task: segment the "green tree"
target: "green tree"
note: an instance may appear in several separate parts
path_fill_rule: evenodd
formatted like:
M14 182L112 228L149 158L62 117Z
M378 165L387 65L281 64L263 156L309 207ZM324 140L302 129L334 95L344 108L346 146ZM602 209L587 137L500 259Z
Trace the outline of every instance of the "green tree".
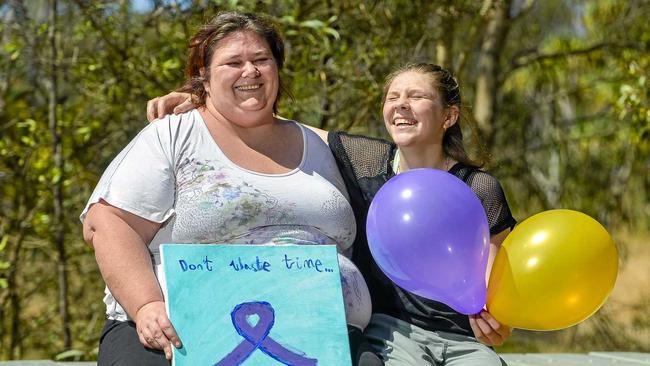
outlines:
M579 210L597 218L612 232L619 246L623 266L631 255L624 233L645 236L650 228L647 173L650 163L650 114L648 89L650 29L643 15L650 14L648 0L569 1L500 0L420 1L152 0L148 9L135 12L132 0L12 0L0 3L0 159L0 359L29 358L93 359L103 319L102 284L91 249L82 242L78 217L99 176L119 150L145 125L145 101L182 85L187 40L199 25L221 10L233 9L266 13L278 23L285 37L287 60L282 79L291 95L280 102L281 115L326 129L339 129L386 137L379 108L384 77L394 67L408 61L437 62L454 71L460 81L464 103L464 131L469 140L479 137L483 144L473 151L491 158L487 166L503 182L512 207L519 220L542 210L564 207ZM576 351L588 349L647 350L650 345L637 335L650 329L650 320L638 314L634 323L619 323L608 303L594 318L569 330L548 333L516 332L506 346L514 350L551 350Z

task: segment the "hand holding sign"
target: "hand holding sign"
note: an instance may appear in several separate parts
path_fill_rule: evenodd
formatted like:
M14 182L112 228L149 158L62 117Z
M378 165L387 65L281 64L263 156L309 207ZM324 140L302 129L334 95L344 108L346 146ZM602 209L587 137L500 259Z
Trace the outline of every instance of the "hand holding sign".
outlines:
M162 244L161 259L164 276L164 289L171 321L183 342L182 349L173 349L173 366L206 365L233 366L237 365L256 366L275 364L296 365L350 365L350 355L336 245L252 245Z
M137 312L135 316L135 320L138 336L141 343L148 348L163 350L168 360L172 359L172 346L179 348L182 346L174 328L171 323L166 313L164 301L153 301L142 306Z

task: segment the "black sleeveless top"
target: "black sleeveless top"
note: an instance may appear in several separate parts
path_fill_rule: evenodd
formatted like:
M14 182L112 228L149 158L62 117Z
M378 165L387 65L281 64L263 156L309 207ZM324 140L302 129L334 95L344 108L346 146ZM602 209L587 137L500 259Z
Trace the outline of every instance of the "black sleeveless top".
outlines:
M431 331L442 331L474 336L470 326L468 316L459 313L442 303L430 300L411 293L397 286L383 273L375 262L369 250L365 232L367 215L370 203L379 188L395 174L392 170L392 162L397 150L395 145L384 140L349 134L342 132L329 132L328 142L342 175L349 194L357 225L357 232L354 244L353 261L363 274L370 291L374 313L386 314ZM458 163L448 171L469 185L479 198L487 215L491 235L497 234L506 229L514 227L516 221L512 216L503 191L499 182L489 174L474 167Z

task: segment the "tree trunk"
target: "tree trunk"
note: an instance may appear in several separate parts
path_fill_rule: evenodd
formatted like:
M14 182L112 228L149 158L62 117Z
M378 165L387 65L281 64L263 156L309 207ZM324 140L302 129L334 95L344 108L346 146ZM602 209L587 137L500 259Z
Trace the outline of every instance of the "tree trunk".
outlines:
M332 107L330 91L335 82L328 70L328 64L333 55L329 51L323 58L321 65L321 74L320 76L323 93L321 104L321 116L318 127L321 129L328 130L332 113ZM328 19L335 15L334 6L330 0L326 1ZM335 29L339 28L335 24Z
M35 36L36 32L34 32L27 13L27 9L22 0L10 0L9 3L10 8L13 12L16 22L22 31L18 33L22 36L25 41L26 45L24 49L25 53L25 57L23 59L27 65L27 79L30 85L33 85L36 90L39 84L38 80L40 72L40 66L38 62L39 58L37 55L37 48L35 40ZM35 100L32 96L31 101Z
M453 48L453 42L456 22L454 18L457 16L453 8L453 0L447 0L444 5L440 7L440 24L441 34L436 39L435 49L436 61L437 64L449 70L454 74L456 70L452 70L452 65L451 60Z
M0 330L6 330L9 335L8 344L4 353L5 359L19 359L22 353L22 340L20 324L20 318L21 298L18 291L18 276L20 268L22 248L27 233L28 223L32 221L36 209L32 202L26 202L24 196L20 195L15 195L8 211L8 233L14 233L13 235L9 234L9 243L7 248L11 248L9 254L8 260L10 264L6 277L8 287L6 292L3 292L0 298L0 321L2 321ZM20 185L26 184L23 174L15 181ZM24 169L16 169L16 171L24 172ZM27 207L33 207L27 211ZM6 318L8 324L4 323Z
M476 81L474 108L474 117L478 125L479 133L483 143L490 149L494 141L494 132L493 125L498 103L497 95L499 90L498 79L500 72L500 55L510 26L509 15L511 0L500 0L493 3L487 14L488 19L478 58L478 73Z
M58 86L57 80L58 76L56 34L57 0L50 0L50 12L48 37L51 53L49 69L50 67L48 98L48 115L49 125L52 141L52 151L54 170L52 186L53 200L53 214L52 237L57 254L58 294L58 303L62 326L64 349L70 349L72 344L69 314L69 306L67 296L68 290L67 267L67 260L65 248L65 234L63 224L63 181L64 165L61 140L58 128L57 112Z
M20 299L15 288L10 292L9 300L11 311L11 318L10 335L9 350L10 358L18 359L22 358L22 347L20 333Z
M0 299L0 305L2 306L3 320L6 317L10 320L8 328L10 337L8 342L7 355L8 359L19 359L21 351L20 322L19 313L20 315L20 300L18 293L16 281L20 260L20 254L24 237L23 229L21 228L13 246L9 259L11 266L7 275L8 290L6 294L6 298ZM4 313L6 309L10 309L9 314Z

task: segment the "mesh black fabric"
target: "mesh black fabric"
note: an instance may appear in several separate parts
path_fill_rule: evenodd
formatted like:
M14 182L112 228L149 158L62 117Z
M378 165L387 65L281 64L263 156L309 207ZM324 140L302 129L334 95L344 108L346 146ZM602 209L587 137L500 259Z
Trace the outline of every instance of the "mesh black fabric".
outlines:
M331 132L328 136L329 145L335 157L349 193L357 224L357 235L355 239L353 260L364 276L370 291L374 313L383 313L403 320L428 330L450 332L473 336L467 316L459 313L444 304L423 298L400 288L384 275L372 258L368 245L365 232L367 213L371 200L382 185L394 175L391 166L396 150L395 146L387 141L349 134L342 132ZM516 222L512 216L502 189L498 181L486 172L458 163L448 171L469 185L479 198L487 214L491 234L496 234L508 228L513 227Z
M487 173L476 168L465 165L459 163L452 167L449 172L464 181L476 194L480 200L483 206L487 216L491 235L497 234L508 228L513 228L516 222L511 213L505 195L501 186L497 179Z

